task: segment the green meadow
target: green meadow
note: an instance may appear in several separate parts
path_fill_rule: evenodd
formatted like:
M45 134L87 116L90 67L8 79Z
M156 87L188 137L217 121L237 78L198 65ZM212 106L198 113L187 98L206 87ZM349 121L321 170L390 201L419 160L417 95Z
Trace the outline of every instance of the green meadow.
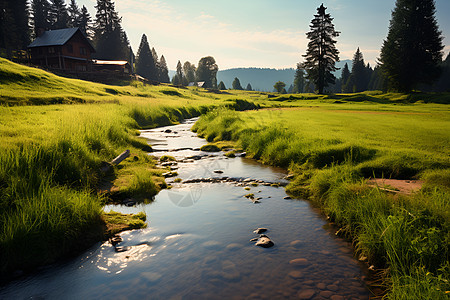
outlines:
M240 95L211 93L193 88L189 89L179 89L167 85L147 86L137 82L122 86L111 86L60 77L44 71L15 64L5 59L0 59L0 266L0 273L6 274L15 269L24 270L52 262L61 257L78 251L103 238L109 233L107 226L116 227L102 211L103 204L112 201L108 194L98 193L98 189L106 179L112 184L120 198L129 197L150 198L166 185L161 175L165 170L155 169L155 163L146 153L151 150L146 141L138 137L139 129L174 124L185 118L197 116L215 107L225 107L240 110L256 106L253 102L241 99ZM132 157L105 175L100 170L102 164L110 161L126 149L130 149ZM255 99L263 96L255 93Z
M161 175L165 170L156 168L156 162L146 153L151 150L146 141L140 138L138 130L177 123L182 119L202 115L194 128L202 136L219 147L232 144L245 150L247 155L264 163L288 168L294 176L286 191L299 198L308 199L336 225L341 236L353 241L356 257L366 262L382 280L378 283L387 290L389 298L410 299L412 294L421 299L446 299L449 290L450 196L450 116L449 112L450 94L383 94L379 92L331 95L298 94L286 95L239 91L211 91L195 88L178 88L168 85L148 86L138 82L112 86L65 78L0 59L0 273L5 274L17 269L31 269L79 251L104 237L121 229L144 226L145 215L130 217L103 213L102 206L115 199L112 194L97 192L105 181L114 185L116 196L137 198L145 201L167 185ZM420 190L411 194L396 193L395 187L369 185L369 178L416 180L424 183ZM127 149L131 149L131 157L105 174L100 171L101 166Z
M238 112L226 110L219 110L207 113L194 125L194 130L211 142L230 140L246 151L247 155L264 163L288 168L294 176L286 191L299 198L308 199L323 211L331 222L339 228L337 234L353 242L356 257L366 262L381 281L375 284L387 290L389 299L443 299L448 298L450 273L449 256L450 232L450 117L448 105L424 102L440 102L444 100L432 101L425 95L414 95L415 99L405 95L393 95L379 94L374 102L371 94L360 94L364 101L351 101L352 96L339 95L335 98L293 101L288 98L283 101L292 101L289 108L274 108L257 111ZM421 190L410 194L397 193L395 187L369 185L369 178L377 178L424 181Z

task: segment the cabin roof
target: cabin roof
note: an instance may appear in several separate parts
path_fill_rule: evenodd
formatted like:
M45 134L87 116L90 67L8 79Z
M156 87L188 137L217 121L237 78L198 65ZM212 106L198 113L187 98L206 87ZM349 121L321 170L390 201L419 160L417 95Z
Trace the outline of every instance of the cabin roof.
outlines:
M40 36L35 39L28 47L29 48L39 47L54 46L61 46L65 44L79 31L85 39L91 48L95 51L95 49L87 38L81 32L79 28L66 28L62 29L46 31Z

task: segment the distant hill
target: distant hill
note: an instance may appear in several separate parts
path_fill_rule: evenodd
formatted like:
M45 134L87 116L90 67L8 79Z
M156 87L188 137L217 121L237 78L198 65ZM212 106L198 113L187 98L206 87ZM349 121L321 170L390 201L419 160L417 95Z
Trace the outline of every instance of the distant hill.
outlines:
M295 74L295 69L293 68L282 69L264 68L232 68L234 69L219 70L217 77L217 83L224 82L226 88L231 88L233 80L236 76L240 80L241 86L245 89L249 82L254 90L273 92L273 85L278 81L286 82L286 90L293 83ZM347 62L351 71L352 60L344 60L335 64L340 69L334 73L338 79L341 75L342 69ZM175 73L172 69L169 73L171 79Z

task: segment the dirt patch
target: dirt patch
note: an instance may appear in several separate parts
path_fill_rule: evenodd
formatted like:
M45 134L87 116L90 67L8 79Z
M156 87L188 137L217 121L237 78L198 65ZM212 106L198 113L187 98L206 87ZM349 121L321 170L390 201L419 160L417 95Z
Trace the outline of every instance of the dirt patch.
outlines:
M367 183L372 186L375 186L382 190L395 193L406 194L411 194L416 191L420 190L423 184L423 181L417 180L408 180L386 179L380 179L374 178L376 179L369 179Z

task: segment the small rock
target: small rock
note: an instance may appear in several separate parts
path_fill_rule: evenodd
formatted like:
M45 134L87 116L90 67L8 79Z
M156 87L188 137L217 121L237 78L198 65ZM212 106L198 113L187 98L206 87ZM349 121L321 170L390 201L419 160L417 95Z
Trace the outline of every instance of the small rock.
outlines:
M173 131L169 129L167 129L163 132L167 133L171 133Z
M328 298L333 295L333 292L329 291L321 291L319 294L319 296L326 298Z
M304 258L296 258L298 259L294 259L289 262L291 265L298 266L304 266L309 264L308 260Z
M221 170L214 170L213 172L218 174L222 174L224 172Z
M286 176L285 175L284 179L289 180L293 179L294 178L294 174L290 174Z
M128 207L131 207L135 205L137 203L134 201L126 201L128 202L124 202L124 205Z
M293 278L295 279L299 279L299 278L303 277L303 274L299 271L291 271L288 275Z
M253 232L257 234L261 234L267 231L269 229L265 228L258 228L253 231Z
M334 285L328 285L327 288L328 290L336 292L339 288L338 286L333 284Z
M344 300L345 298L344 296L338 295L333 295L329 298L332 300Z
M317 288L321 289L319 290L324 290L326 288L326 284L322 283L318 283L320 284L317 284Z
M260 238L254 238L250 239L250 242L254 242L258 240Z
M123 246L125 247L115 247L115 251L118 252L124 252L129 250L129 247Z
M282 199L288 200L293 199L289 196L286 196Z
M114 236L109 239L110 243L114 246L123 241L122 237L117 235Z
M295 248L300 248L305 244L300 240L295 240L291 242L290 245L291 246Z
M315 290L311 289L307 289L302 291L301 290L298 294L298 298L300 299L304 299L305 300L310 299L316 294Z
M258 200L254 199L251 201L255 204L257 204L262 203Z
M274 246L274 244L270 238L266 236L263 236L258 239L255 245L258 246L265 248L268 248Z

